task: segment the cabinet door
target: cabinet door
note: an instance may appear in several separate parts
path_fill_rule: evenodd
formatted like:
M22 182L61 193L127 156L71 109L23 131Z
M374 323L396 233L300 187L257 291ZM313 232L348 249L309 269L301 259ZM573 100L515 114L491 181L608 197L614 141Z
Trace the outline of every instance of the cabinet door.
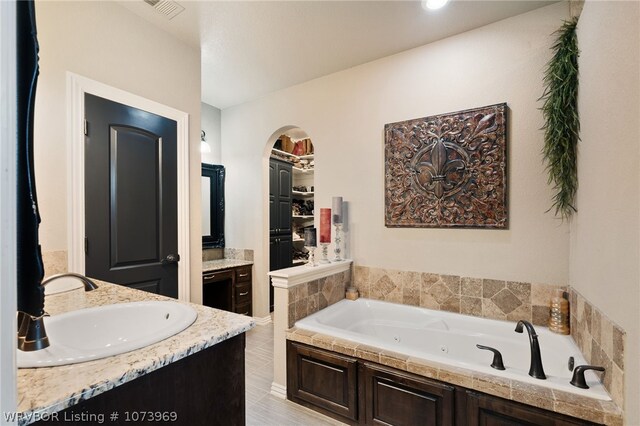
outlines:
M290 400L315 409L335 418L352 423L358 419L357 398L357 359L288 341L287 346L287 396Z
M277 255L278 269L288 268L292 266L293 252L293 246L291 234L290 235L277 237L278 242L276 247Z
M365 362L360 366L361 387L364 391L365 423L375 425L411 426L418 425L435 425L452 426L454 421L454 396L455 388L446 384L408 373Z
M467 391L467 412L468 426L565 426L588 425L596 425L593 423L576 419L556 413L491 396L470 391Z
M277 218L277 222L276 226L278 234L290 234L292 231L291 221L292 207L292 167L290 164L280 163L277 166L278 177L276 214Z

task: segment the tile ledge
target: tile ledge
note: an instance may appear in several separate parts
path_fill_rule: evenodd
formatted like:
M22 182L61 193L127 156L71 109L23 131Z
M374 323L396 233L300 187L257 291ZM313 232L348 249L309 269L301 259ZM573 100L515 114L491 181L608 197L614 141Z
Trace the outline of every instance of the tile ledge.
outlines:
M315 267L310 267L305 265L282 269L270 272L268 274L271 278L274 287L283 288L287 289L308 282L346 271L351 267L353 261L349 259L339 262L334 262L327 264L320 264Z

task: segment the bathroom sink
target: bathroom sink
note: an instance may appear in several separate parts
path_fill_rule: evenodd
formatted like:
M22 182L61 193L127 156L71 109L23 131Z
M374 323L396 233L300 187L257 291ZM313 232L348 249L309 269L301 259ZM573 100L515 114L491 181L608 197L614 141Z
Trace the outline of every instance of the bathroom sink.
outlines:
M17 350L17 364L19 368L47 367L79 363L121 354L153 344L181 332L192 324L196 319L197 313L191 306L171 301L144 301L109 305L79 310L44 318L45 329L49 338L50 346L39 351L27 352Z

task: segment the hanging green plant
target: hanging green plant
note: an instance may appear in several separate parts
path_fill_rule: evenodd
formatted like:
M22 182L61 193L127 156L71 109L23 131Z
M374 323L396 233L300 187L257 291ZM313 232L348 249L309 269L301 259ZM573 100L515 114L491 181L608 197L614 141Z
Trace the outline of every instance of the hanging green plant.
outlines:
M547 65L544 76L545 90L540 99L544 101L541 109L545 120L543 156L548 174L548 182L556 191L551 209L555 209L555 215L567 220L576 210L574 200L578 185L577 174L577 144L579 140L579 131L580 125L577 102L579 81L578 76L578 60L579 52L576 31L577 17L570 21L565 21L561 28L556 32L558 38L552 48L554 55Z

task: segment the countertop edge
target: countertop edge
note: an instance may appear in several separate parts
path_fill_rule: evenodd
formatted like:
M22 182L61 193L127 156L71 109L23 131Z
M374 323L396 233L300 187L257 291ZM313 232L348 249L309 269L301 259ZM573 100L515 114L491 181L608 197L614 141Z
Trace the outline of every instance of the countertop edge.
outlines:
M204 273L227 269L253 265L253 261L242 260L236 259L216 259L218 260L202 261L202 272Z

